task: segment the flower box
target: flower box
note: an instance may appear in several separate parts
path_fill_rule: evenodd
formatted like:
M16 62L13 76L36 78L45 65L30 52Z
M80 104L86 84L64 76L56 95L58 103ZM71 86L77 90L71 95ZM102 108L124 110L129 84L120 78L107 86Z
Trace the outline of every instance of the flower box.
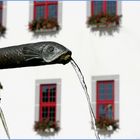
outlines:
M96 119L96 126L98 130L109 131L114 131L118 129L119 127L118 122L120 121L116 120L110 119L102 117L98 119Z
M58 31L60 28L56 19L42 19L38 20L33 20L33 21L29 23L29 30L33 32L45 32Z
M60 130L59 123L57 122L53 122L46 119L45 119L41 121L36 121L34 126L34 130L39 133L42 134L50 135L54 135L56 133Z
M87 25L90 27L95 28L110 27L119 26L120 24L120 20L121 16L115 15L100 14L99 15L95 15L88 18Z
M5 34L6 30L6 28L4 26L0 24L0 34L1 36Z

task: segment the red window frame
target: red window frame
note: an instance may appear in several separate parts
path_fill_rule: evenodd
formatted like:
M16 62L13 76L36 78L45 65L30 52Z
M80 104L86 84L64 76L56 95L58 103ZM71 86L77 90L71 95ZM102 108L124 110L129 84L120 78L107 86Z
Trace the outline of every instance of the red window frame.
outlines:
M114 80L108 80L106 81L97 81L96 86L96 93L97 91L96 96L96 104L97 102L96 109L96 117L98 120L101 116L99 114L99 106L102 105L111 105L112 107L112 111L113 115L112 113L112 119L114 119ZM99 88L100 90L99 86L101 83L105 85L111 83L113 85L112 89L113 87L113 92L112 99L109 100L109 99L106 100L105 98L104 100L99 98Z
M54 118L55 118L54 122L56 122L56 108L57 110L56 105L57 90L57 85L55 84L41 84L40 87L40 100L39 115L39 120L42 121L43 119L42 115L43 111L42 113L43 109L43 107L47 107L48 109L48 115L46 119L50 120L50 107L54 107L55 109ZM49 101L51 100L46 101L48 102L43 102L43 91L42 93L43 86L47 86L48 90L48 98L49 100L50 98L50 90L51 86L54 86L55 88L55 101L51 102Z
M103 2L102 9L103 14L106 14L107 8L107 1L105 0L101 1ZM94 2L98 0L92 0L91 3L91 15L94 16ZM116 16L117 14L118 4L118 0L116 0Z
M57 14L58 12L58 1L34 1L34 21L36 19L36 15L37 11L36 13L36 7L39 6L45 6L45 10L44 19L47 19L48 17L49 12L48 7L50 5L57 5Z

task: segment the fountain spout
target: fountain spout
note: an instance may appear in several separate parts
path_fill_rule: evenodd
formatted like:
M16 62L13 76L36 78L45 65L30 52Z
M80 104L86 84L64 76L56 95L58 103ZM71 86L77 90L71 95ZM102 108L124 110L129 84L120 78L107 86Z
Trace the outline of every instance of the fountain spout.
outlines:
M39 42L37 43L24 44L22 45L14 46L3 48L0 49L0 69L16 68L21 67L38 66L42 65L61 64L67 64L71 59L71 51L62 45L55 42Z

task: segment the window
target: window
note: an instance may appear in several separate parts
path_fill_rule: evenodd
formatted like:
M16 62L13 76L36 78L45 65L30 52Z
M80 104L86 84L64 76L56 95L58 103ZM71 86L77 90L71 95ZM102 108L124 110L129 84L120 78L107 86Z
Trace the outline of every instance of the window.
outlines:
M96 98L97 102L97 114L96 112L97 119L101 117L109 118L110 119L114 119L114 81L110 81L106 80L108 81L97 81L96 85L97 87L97 100Z
M57 19L58 4L58 2L56 1L38 1L40 2L35 1L34 4L34 19L38 20L43 19Z
M96 118L97 119L104 118L112 120L119 120L119 75L112 75L108 76L96 76L92 77L92 105Z
M2 24L2 20L3 10L3 1L0 1L0 24Z
M115 1L104 1L106 0L100 1L94 1L96 0L92 1L91 8L92 17L93 15L106 14L113 15L117 15L117 4L118 4L117 0Z
M44 31L49 33L51 32L55 33L61 29L62 13L62 2L60 1L39 1L35 0L37 1L30 1L30 17L29 26L28 26L30 31L31 31L38 34L39 33L45 32Z
M4 35L6 31L5 25L6 23L6 5L5 7L6 3L5 1L0 1L0 36Z
M87 22L88 28L89 26L92 31L100 31L101 35L102 34L106 33L103 31L105 31L110 34L111 34L115 31L118 31L121 19L121 1L115 0L91 0L87 2Z
M35 104L35 121L38 125L37 128L41 125L38 123L45 123L44 121L46 120L60 127L60 113L61 101L60 103L61 97L61 80L59 79L50 79L46 80L36 80L36 87Z
M40 87L40 110L39 108L40 112L40 121L44 120L42 119L47 119L51 121L55 122L56 118L55 115L56 117L56 95L57 91L56 88L56 84L41 84Z

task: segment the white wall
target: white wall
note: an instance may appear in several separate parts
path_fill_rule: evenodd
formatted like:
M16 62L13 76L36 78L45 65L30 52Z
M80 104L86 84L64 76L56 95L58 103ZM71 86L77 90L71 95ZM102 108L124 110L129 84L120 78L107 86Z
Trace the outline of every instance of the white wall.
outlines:
M89 89L89 94L91 94L91 77L97 75L107 75L120 74L120 130L114 134L111 138L140 138L139 125L139 121L140 115L139 111L140 101L139 103L140 95L140 90L139 86L140 80L140 66L139 62L140 58L140 44L139 40L140 32L140 21L139 17L140 13L140 1L126 1L122 2L122 26L119 33L114 33L113 36L106 35L100 36L98 32L92 33L86 26L86 17L87 19L86 6L87 2L85 1L78 2L78 1L63 1L62 24L62 30L55 36L46 36L36 38L27 30L29 18L29 1L7 1L7 33L5 38L0 38L0 47L12 46L13 45L31 42L44 41L55 41L61 43L73 52L73 57L79 65L82 70ZM55 138L95 138L93 130L91 130L90 119L88 108L83 90L71 65L67 64L68 65L52 65L30 68L26 68L3 70L0 71L0 80L4 87L3 93L2 106L6 117L10 132L12 138L41 138L33 130L34 121L35 91L35 80L40 79L53 79L60 78L62 79L61 122L61 130ZM0 123L0 138L6 138L2 125Z

